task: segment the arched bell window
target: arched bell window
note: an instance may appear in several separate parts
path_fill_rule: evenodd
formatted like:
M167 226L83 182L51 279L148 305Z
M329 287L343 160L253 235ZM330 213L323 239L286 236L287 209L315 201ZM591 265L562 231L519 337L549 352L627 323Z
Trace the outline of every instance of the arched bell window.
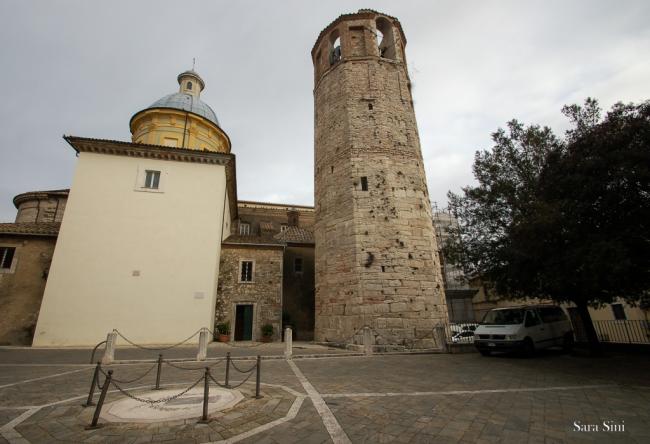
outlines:
M393 32L393 26L385 17L379 17L376 21L377 39L378 49L380 57L389 59L396 60L395 40Z
M187 82L187 88L188 90L192 90L192 82Z
M342 55L341 52L341 41L340 36L338 30L336 30L331 34L330 38L329 59L330 65L334 65L336 63L340 60Z

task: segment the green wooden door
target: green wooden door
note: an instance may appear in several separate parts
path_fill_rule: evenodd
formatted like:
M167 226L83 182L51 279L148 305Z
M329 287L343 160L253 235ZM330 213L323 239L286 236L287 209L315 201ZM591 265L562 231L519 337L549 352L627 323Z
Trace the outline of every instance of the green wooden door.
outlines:
M238 305L236 309L235 332L235 341L248 341L252 340L253 316L253 305Z

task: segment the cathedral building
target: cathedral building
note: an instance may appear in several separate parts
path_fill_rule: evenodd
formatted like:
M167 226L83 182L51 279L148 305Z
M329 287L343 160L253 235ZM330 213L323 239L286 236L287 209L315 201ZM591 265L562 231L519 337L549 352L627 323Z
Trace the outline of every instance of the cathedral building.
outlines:
M160 99L130 118L131 142L65 136L78 158L71 189L25 193L14 198L18 213L15 223L0 224L0 308L12 313L11 320L0 323L0 343L23 342L33 334L33 346L94 345L115 329L137 344L175 343L202 328L228 322L232 341L260 340L262 327L273 326L274 340L280 340L283 326L292 325L296 339L351 343L361 327L371 327L378 343L431 345L431 329L448 318L444 289L406 62L406 38L398 19L369 9L340 16L319 34L311 54L314 67L315 159L315 207L242 201L237 196L235 156L230 139L211 107L200 99L206 83L194 70L178 75L179 90Z

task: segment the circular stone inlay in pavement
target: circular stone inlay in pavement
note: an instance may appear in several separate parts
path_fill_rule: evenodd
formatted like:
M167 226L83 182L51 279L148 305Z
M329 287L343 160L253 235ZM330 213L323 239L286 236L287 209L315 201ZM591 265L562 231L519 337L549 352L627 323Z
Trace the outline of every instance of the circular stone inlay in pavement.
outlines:
M203 388L194 388L181 396L169 401L152 404L143 402L128 398L112 402L104 407L101 417L112 422L157 422L201 417L203 405ZM243 395L237 390L231 390L211 387L208 400L208 413L224 410L234 406L243 399ZM170 397L181 390L161 390L135 394L139 398L144 399L157 400Z

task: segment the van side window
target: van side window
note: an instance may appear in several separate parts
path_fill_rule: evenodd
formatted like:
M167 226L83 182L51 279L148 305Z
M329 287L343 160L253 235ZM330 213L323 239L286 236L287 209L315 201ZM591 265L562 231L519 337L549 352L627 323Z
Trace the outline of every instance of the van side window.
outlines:
M544 323L548 323L555 322L555 317L554 309L551 307L540 307L539 311L541 318Z
M566 313L562 308L558 307L554 308L557 310L558 314L558 321L568 321L568 318Z
M525 327L530 327L535 326L540 324L541 322L536 312L532 310L527 310L526 312L525 323Z
M541 307L539 310L543 323L560 322L566 320L564 313L560 307Z

